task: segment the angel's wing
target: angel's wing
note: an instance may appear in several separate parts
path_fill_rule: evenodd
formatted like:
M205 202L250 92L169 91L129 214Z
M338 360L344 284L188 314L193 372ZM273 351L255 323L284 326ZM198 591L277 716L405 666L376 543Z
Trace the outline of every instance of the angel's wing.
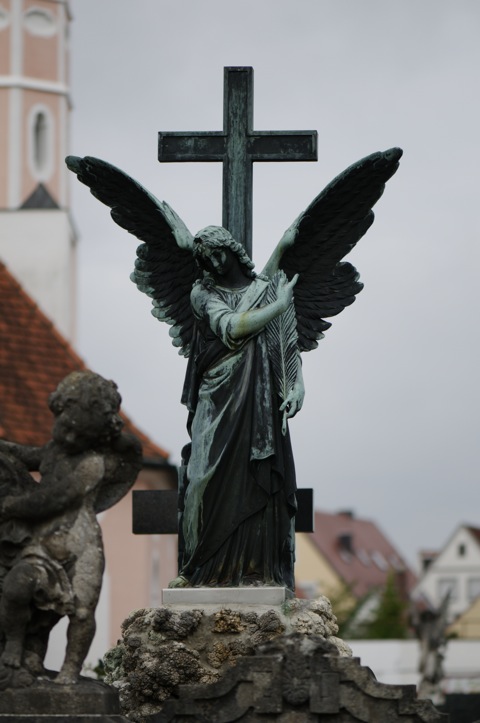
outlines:
M294 291L299 347L302 352L318 347L317 340L323 337L323 332L332 325L323 319L338 314L355 300L355 296L363 288L356 270L350 263L341 261L351 250L372 224L374 219L372 208L383 193L386 181L396 172L402 152L398 147L382 152L377 152L355 163L331 182L298 218L286 233L297 230L294 243L281 256L278 267L285 271L289 279L299 272L299 278Z
M137 258L131 278L140 290L152 298L153 308L152 313L155 317L172 325L170 332L174 346L180 347L179 353L188 356L193 332L193 315L190 304L190 293L197 274L192 252L193 236L179 217L167 203L158 200L137 182L115 166L96 158L68 156L65 161L69 169L76 173L79 180L90 188L92 195L111 208L111 215L115 222L143 242L137 249Z

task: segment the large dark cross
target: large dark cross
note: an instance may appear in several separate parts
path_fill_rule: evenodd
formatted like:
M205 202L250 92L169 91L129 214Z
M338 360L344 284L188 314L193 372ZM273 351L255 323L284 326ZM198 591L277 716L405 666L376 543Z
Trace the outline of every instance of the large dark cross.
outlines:
M317 161L317 131L253 131L253 69L249 67L226 67L224 71L224 130L208 132L159 132L159 162L219 161L223 163L223 226L229 230L233 237L244 245L248 253L252 256L252 201L253 161ZM176 491L154 490L150 491L134 491L133 496L133 533L138 534L159 534L174 533L178 532L177 510L178 504ZM314 530L313 489L299 489L297 493L298 510L295 520L295 532L310 532Z
M281 162L288 161L317 161L317 131L253 131L253 69L249 67L226 67L224 71L224 131L172 132L159 132L158 156L159 162L223 162L223 214L222 225L227 228L235 239L243 244L251 258L252 254L252 207L253 161Z

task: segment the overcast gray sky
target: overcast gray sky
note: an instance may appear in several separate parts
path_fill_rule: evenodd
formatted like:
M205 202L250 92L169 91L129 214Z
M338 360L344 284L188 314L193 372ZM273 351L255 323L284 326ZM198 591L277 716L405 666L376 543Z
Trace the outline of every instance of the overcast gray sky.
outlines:
M405 151L400 167L376 207L376 222L351 255L365 285L355 304L336 318L317 350L304 355L305 407L291 423L299 486L314 486L317 507L329 512L350 507L361 517L374 519L413 564L419 548L439 548L460 522L480 525L478 428L480 412L478 373L480 338L478 319L480 116L480 3L472 0L139 0L74 0L72 32L72 154L103 157L132 175L158 197L169 202L193 232L208 224L221 224L221 164L159 164L156 159L158 130L222 130L223 66L252 65L255 73L255 130L319 130L319 162L254 165L254 260L259 271L284 230L331 179L353 162L374 151L400 145ZM186 438L186 412L179 402L186 364L169 342L168 329L150 315L150 301L129 282L137 241L113 223L107 211L71 176L73 214L79 233L79 351L92 368L118 382L127 413L177 461Z

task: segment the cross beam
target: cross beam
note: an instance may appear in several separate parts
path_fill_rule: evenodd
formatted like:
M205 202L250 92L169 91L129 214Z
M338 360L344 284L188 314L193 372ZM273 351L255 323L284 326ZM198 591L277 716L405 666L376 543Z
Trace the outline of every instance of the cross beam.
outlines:
M317 161L317 131L253 131L253 67L225 67L224 72L224 131L172 132L159 132L158 156L159 162L223 162L223 208L222 225L228 229L235 239L243 244L251 257L252 253L252 211L253 161L281 162L286 161Z
M178 534L178 495L177 490L139 490L132 493L132 513L132 533L137 534ZM314 515L313 488L298 489L296 493L298 508L295 518L295 532L314 532Z

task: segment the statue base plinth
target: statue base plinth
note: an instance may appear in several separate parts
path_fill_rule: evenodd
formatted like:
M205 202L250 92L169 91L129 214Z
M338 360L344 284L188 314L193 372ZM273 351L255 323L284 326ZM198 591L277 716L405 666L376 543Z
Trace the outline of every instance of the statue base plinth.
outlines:
M117 690L103 683L83 677L76 685L58 685L49 680L38 680L29 687L21 688L7 688L0 693L0 723L128 723L127 719L121 715Z
M243 587L225 587L221 588L203 587L170 588L162 590L162 601L164 605L184 605L190 607L194 605L257 605L280 606L284 604L286 600L293 598L293 593L285 587L247 586Z

